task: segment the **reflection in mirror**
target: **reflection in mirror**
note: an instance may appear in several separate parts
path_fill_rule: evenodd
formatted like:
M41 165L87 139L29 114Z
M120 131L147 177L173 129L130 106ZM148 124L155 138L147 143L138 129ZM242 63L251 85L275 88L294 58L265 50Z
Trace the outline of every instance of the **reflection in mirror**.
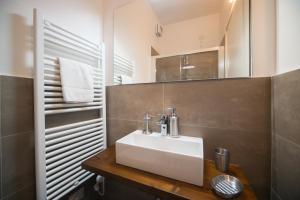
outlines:
M154 82L163 82L187 80L198 80L224 78L247 77L251 76L250 45L250 14L249 10L250 6L250 0L135 0L115 10L114 15L114 84L124 84Z

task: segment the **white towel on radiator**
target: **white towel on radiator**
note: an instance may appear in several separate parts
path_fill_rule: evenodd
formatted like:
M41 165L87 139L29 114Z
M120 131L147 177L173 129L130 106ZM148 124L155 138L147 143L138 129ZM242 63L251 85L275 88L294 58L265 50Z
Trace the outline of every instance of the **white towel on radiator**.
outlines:
M93 78L93 70L91 66L87 64L64 58L59 58L60 70L61 83L62 87L63 98L65 102L72 103L77 103L92 102L93 100L94 95Z

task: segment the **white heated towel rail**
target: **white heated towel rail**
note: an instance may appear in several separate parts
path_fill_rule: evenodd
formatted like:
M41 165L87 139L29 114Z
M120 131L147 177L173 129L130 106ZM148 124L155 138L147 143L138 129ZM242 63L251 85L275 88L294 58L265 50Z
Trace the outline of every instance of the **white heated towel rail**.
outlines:
M114 54L114 84L115 84L119 85L123 83L122 82L121 75L125 75L133 78L134 72L134 63L127 59L122 57L117 54Z
M104 50L103 45L97 45L43 18L41 14L36 10L34 10L35 40L35 123L36 179L37 199L42 200L46 199L53 200L59 199L78 186L93 175L93 174L80 168L81 162L98 152L106 148L106 128L104 72ZM65 103L63 99L58 58L63 57L86 63L93 67L94 73L94 98L93 102L87 103ZM47 116L58 115L75 112L88 111L97 110L99 114L99 118L91 119L63 125L46 128Z

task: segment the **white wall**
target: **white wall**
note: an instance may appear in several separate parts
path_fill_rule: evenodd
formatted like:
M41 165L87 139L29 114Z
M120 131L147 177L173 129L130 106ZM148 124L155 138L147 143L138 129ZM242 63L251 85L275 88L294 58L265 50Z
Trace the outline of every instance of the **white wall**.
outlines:
M275 74L276 62L276 0L251 0L251 5L250 14L251 16L250 21L251 25L250 30L251 49L252 69L252 77L260 77L271 76ZM222 38L223 33L230 17L231 11L234 5L229 3L230 2L225 0L222 12L220 16L221 33L220 37ZM234 0L233 3L240 0Z
M0 0L0 74L5 75L28 77L33 77L33 55L32 44L33 40L32 35L33 31L32 27L33 23L33 8L38 8L46 18L94 42L98 43L102 42L102 0L20 0Z
M251 0L251 26L252 56L252 76L257 77L271 76L275 73L276 59L276 5L275 0Z
M150 5L148 0L139 0L121 7L115 11L114 16L114 52L120 56L125 58L133 62L135 66L133 81L137 83L146 82L150 82L151 68L151 46L158 50L158 40L155 34L155 30L156 24L160 24Z
M160 53L161 55L172 54L206 48L210 48L212 47L219 46L220 42L219 36L220 20L219 14L209 15L210 16L201 17L169 24L163 26L164 30L163 31L163 36L159 39Z
M300 0L277 0L277 64L276 73L279 74L294 70L300 68L300 9Z
M229 21L226 29L225 38L225 73L227 78L236 77L249 77L249 68L250 64L249 60L249 52L250 54L249 47L250 44L249 39L249 30L250 32L249 25L250 22L249 17L249 0L237 0L232 11L231 17Z
M235 1L231 1L225 0L223 3L223 4L219 17L220 17L219 21L220 29L219 27L220 32L219 39L221 42L224 37L226 28L226 27L229 21L232 12L233 6L234 8Z

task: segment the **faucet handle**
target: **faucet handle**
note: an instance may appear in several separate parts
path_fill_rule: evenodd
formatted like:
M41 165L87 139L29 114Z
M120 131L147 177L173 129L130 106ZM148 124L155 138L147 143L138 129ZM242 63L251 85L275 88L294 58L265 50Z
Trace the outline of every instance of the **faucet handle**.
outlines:
M144 117L144 120L150 120L151 118L147 112Z
M172 112L176 112L176 108L174 107L168 107L167 110L170 110Z
M160 119L167 116L167 114L163 113L159 114L156 115L160 117Z
M159 119L157 123L157 125L165 124L167 121L168 115L166 114L159 114L158 113Z
M156 116L151 115L148 113L146 113L144 117L144 120L150 120Z
M168 107L170 108L166 108L170 111L171 111L171 115L174 116L172 115L176 115L176 108L174 107Z

